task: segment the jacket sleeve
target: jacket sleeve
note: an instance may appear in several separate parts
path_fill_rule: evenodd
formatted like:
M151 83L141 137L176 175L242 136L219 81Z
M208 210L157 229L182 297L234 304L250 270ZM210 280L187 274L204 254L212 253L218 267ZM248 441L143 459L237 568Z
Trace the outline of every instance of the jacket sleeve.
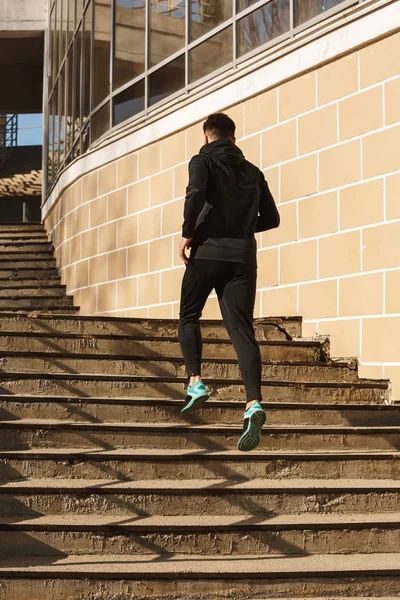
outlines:
M202 156L196 155L191 160L189 164L189 182L186 191L186 195L184 207L184 222L182 228L182 236L187 239L193 238L196 224L198 218L206 200L206 192L209 174L209 169L206 161Z
M280 223L280 216L273 198L263 174L261 174L262 179L259 209L259 214L256 227L256 232L266 231L278 227Z

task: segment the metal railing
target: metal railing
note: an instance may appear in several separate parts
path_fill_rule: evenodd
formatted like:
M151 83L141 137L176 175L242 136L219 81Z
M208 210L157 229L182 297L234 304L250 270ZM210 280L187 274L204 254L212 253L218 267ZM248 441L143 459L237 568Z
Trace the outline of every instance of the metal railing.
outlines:
M0 165L4 164L4 160L5 161L10 148L16 147L18 142L18 114L13 114L11 115L0 115Z

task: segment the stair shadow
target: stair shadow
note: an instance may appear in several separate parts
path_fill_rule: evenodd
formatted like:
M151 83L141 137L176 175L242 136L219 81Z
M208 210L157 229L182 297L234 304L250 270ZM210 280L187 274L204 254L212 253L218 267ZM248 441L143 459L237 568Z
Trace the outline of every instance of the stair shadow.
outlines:
M8 533L2 532L1 537L3 543L0 547L0 566L4 567L4 560L8 567L22 567L47 566L55 563L60 560L68 557L67 554L37 539L33 535L29 535L21 531L11 530Z

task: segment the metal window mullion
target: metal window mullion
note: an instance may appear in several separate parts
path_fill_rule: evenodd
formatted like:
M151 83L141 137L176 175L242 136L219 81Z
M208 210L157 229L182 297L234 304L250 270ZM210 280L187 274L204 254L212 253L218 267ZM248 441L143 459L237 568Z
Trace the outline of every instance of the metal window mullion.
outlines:
M189 51L188 49L190 37L190 18L191 14L190 10L191 8L190 4L190 0L185 0L185 92L188 93L189 77Z
M43 176L42 180L43 190L42 202L47 195L48 183L48 171L49 149L49 112L48 108L49 98L49 75L51 72L49 57L51 53L51 9L47 16L47 31L45 34L45 50L44 54L45 58L44 67L43 104L43 113L42 146L44 149L42 160L42 164Z
M80 154L82 154L82 141L83 103L83 92L84 70L83 68L84 64L84 33L85 29L84 24L84 13L82 13L81 30L80 66L79 96L79 138Z
M149 72L150 54L150 0L146 0L145 5L145 74L144 72L145 80L145 114L148 115L149 105L149 77L148 70Z
M111 8L111 17L110 40L110 61L109 84L109 92L108 97L110 105L109 106L109 128L111 129L113 126L113 106L112 95L114 87L115 75L115 68L116 46L116 0L110 0Z
M95 0L92 0L91 5L91 32L90 45L89 68L89 108L88 112L89 140L89 147L91 142L91 137L90 118L91 112L94 106L94 87L95 83L94 79L95 57L95 26L96 28L95 20L96 16L95 5Z
M237 0L232 0L232 5L233 27L232 35L233 49L233 67L236 68L237 62L237 17L236 6Z
M290 8L289 6L290 14L290 37L293 38L294 34L294 28L295 16L294 12L295 8L294 4L294 0L290 0Z

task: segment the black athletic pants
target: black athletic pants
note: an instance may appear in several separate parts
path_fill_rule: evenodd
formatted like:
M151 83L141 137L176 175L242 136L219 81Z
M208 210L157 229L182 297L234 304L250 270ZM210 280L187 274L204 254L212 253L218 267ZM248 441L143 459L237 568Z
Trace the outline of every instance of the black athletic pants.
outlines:
M247 401L256 400L261 400L261 357L259 347L254 336L253 318L256 290L257 268L249 265L202 259L194 259L187 265L182 284L179 329L179 339L188 377L192 376L201 375L202 339L199 321L205 304L210 294L214 288L217 294L223 320L237 354L239 365L245 385Z

